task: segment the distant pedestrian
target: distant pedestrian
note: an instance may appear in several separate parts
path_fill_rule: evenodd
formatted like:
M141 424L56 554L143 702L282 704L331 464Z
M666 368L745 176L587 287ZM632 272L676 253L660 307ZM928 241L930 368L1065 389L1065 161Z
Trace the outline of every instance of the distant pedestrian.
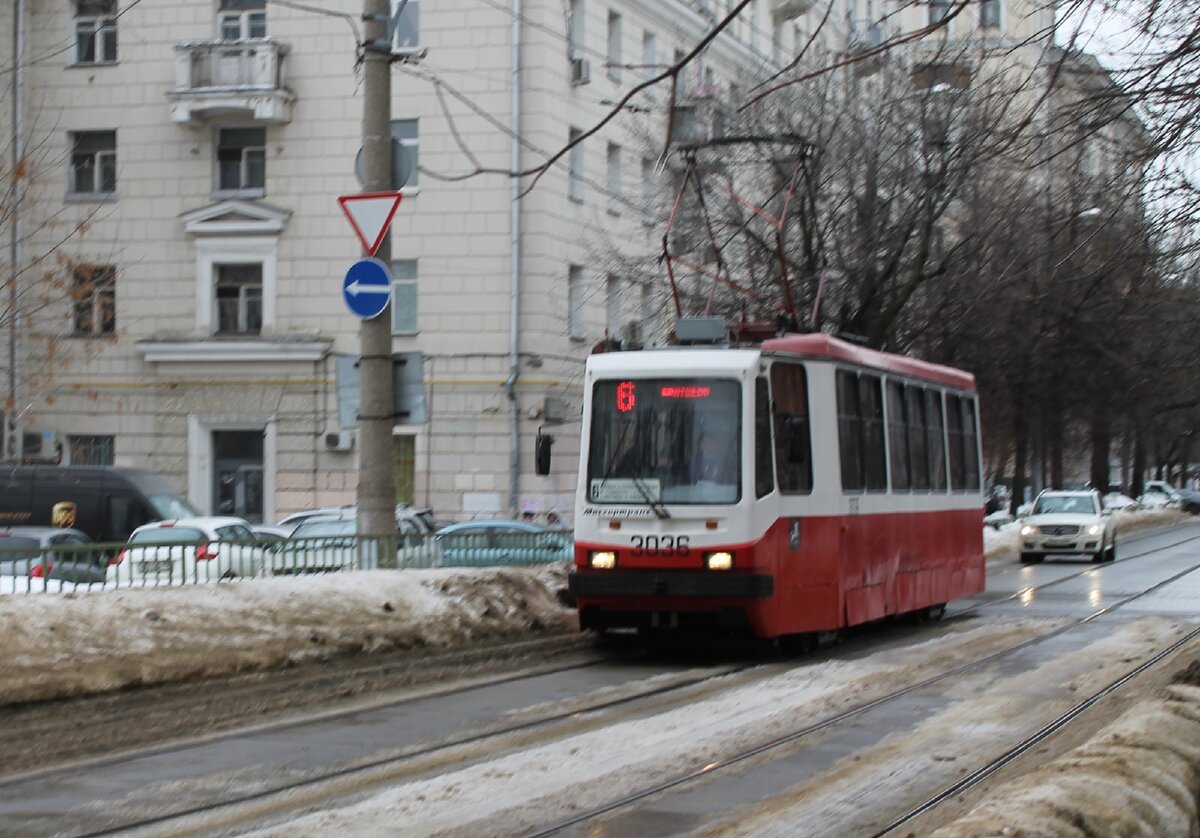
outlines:
M530 510L526 510L521 513L521 520L524 521L531 522L531 523L535 521L535 513Z
M546 525L553 528L562 527L562 520L556 511L550 510L546 515Z

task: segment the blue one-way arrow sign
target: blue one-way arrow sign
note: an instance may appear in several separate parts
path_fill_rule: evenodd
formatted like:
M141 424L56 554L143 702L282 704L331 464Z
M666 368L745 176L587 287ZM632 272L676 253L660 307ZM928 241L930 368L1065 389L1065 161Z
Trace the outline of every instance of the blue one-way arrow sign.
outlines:
M343 285L343 297L350 312L363 319L369 319L381 314L391 300L392 278L388 266L377 258L364 258L354 263L346 273Z

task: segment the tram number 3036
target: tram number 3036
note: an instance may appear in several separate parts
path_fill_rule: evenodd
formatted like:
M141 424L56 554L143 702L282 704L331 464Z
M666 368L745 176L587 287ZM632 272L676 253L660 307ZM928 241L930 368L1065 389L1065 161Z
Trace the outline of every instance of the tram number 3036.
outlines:
M653 555L687 555L690 551L689 536L631 536L632 556Z

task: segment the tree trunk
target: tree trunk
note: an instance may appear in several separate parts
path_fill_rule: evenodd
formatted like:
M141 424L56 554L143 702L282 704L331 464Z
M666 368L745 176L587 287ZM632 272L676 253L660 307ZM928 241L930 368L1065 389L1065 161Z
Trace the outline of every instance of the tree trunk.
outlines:
M1027 453L1027 445L1026 422L1022 410L1018 405L1014 417L1013 424L1015 448L1012 493L1010 501L1010 514L1016 518L1019 507L1024 503L1025 485L1025 473Z
M1091 445L1091 458L1090 479L1093 487L1102 494L1107 494L1108 490L1110 471L1109 456L1110 452L1111 436L1107 415L1098 410L1092 418L1090 437Z
M1146 449L1139 417L1135 416L1133 432L1134 438L1133 463L1130 484L1127 488L1133 497L1138 497L1143 493L1144 485L1143 477L1146 467Z

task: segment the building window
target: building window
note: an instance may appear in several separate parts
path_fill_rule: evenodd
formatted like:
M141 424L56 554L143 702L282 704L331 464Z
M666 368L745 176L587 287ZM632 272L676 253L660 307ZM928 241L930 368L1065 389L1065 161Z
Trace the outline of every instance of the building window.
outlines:
M218 131L217 151L218 171L218 190L228 192L256 191L260 194L265 190L266 144L266 128L223 128Z
M655 184L656 179L654 161L649 158L642 158L641 165L642 209L644 223L650 224L654 222L656 193Z
M570 58L581 58L585 50L585 17L586 13L584 0L569 0L568 45L568 53Z
M568 196L572 201L582 202L584 198L584 168L583 145L582 143L572 146L568 154ZM581 129L569 128L569 143L577 143L582 135Z
M75 64L92 64L115 63L117 59L117 0L77 0L75 7L75 23L76 41Z
M80 195L101 195L114 193L116 189L116 131L90 131L86 132L74 132L70 135L72 151L70 193Z
M981 0L980 21L981 27L986 28L999 28L1001 25L1001 4L1000 0Z
M261 264L216 265L216 285L217 333L228 335L259 335L262 327L263 291L263 276Z
M607 54L608 76L610 80L617 82L621 81L622 59L622 15L611 10L608 14L607 35Z
M419 52L421 47L419 22L420 10L419 0L408 0L404 7L397 23L392 47L393 54L410 55ZM400 4L401 0L391 0L390 4L393 15Z
M241 41L255 39L262 39L266 37L266 0L221 0L219 14L220 39L227 41Z
M643 34L642 47L642 66L644 79L648 80L655 77L658 73L656 50L656 37L654 33L646 30Z
M940 23L949 16L954 0L929 0L929 22L930 26Z
M416 334L418 330L418 260L397 260L392 262L393 289L392 308L392 330L394 334Z
M115 268L111 266L82 266L75 269L72 293L73 309L73 334L85 336L114 334L115 330Z
M583 271L582 267L575 265L570 265L568 270L567 285L568 325L568 336L576 341L585 339L584 314L584 300Z
M114 437L110 435L71 435L67 436L70 465L86 465L109 466L114 465Z
M392 138L399 143L398 156L393 159L394 176L403 183L402 193L416 192L419 186L419 120L415 119L392 120L391 127Z
M613 338L620 338L622 310L621 305L621 283L619 277L612 275L607 275L605 290L606 290L605 323L607 336Z
M640 312L642 316L638 324L638 340L644 344L649 343L653 335L654 330L656 310L654 302L654 291L650 282L644 282L641 287L641 297Z
M607 149L606 162L607 170L608 212L618 216L621 212L622 199L621 180L621 149L619 145L609 142Z

